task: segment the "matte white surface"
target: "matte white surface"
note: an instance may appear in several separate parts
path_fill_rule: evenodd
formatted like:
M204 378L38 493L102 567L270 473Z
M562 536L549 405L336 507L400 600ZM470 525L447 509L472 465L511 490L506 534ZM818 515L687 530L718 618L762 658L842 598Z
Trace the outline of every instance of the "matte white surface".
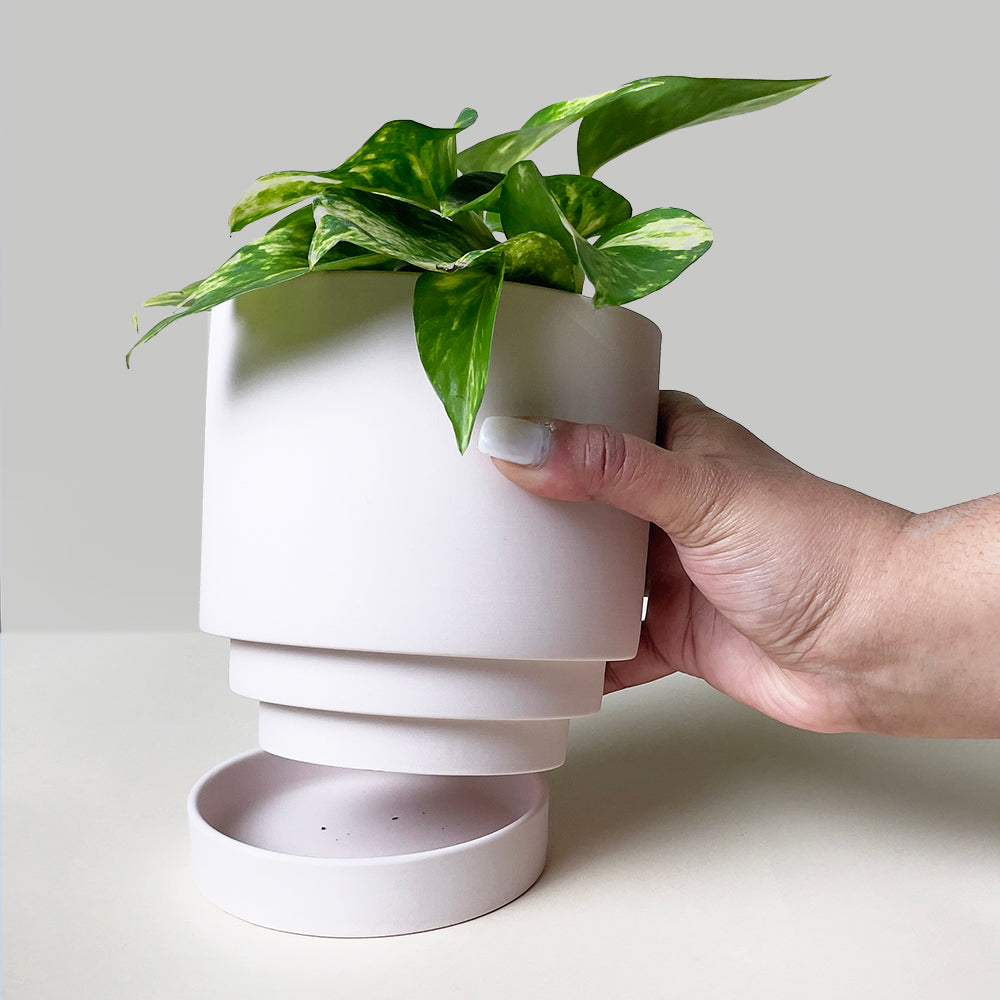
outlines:
M188 801L194 878L207 897L231 914L262 926L303 934L351 938L404 934L434 929L477 917L511 901L532 886L543 868L547 849L548 789L544 778L535 774L512 777L449 777L345 770L286 760L257 750L234 758L207 773L193 788Z
M259 714L259 745L268 751L297 760L355 768L447 775L500 775L542 771L560 766L565 761L570 720L466 720L358 715L260 703Z
M566 719L591 714L600 709L605 663L593 661L548 661L430 657L284 646L234 641L230 643L230 686L235 693L260 701L353 713L464 719Z
M604 661L549 661L426 657L279 646L233 640L230 644L230 684L234 691L259 701L259 744L269 751L291 759L347 767L429 774L511 774L544 771L561 765L565 760L570 718L594 713L600 709L604 672Z
M322 272L247 294L212 310L208 371L201 567L200 624L205 632L264 643L429 655L545 659L628 659L637 649L649 525L603 504L558 502L531 496L504 479L473 444L463 455L420 363L413 335L413 274L378 272ZM608 423L650 439L656 428L660 332L648 319L624 308L594 309L588 299L561 291L509 282L502 289L492 341L489 378L479 415L541 413L578 421Z
M1000 742L920 741L806 734L773 723L685 677L610 696L598 716L573 722L568 763L548 776L552 788L550 858L539 882L517 901L480 919L424 934L374 940L323 940L273 932L233 919L202 897L192 880L184 803L189 789L207 768L255 744L255 708L227 689L225 642L199 635L4 635L3 640L3 1000L202 1000L207 997L273 1000L295 997L574 1000L592 997L779 998L821 1000L995 1000L1000 942Z
M345 767L438 774L512 774L549 770L565 761L568 718L599 707L603 661L630 658L638 646L649 524L603 505L562 503L530 496L500 477L487 457L472 449L461 455L442 422L442 406L429 389L413 343L413 273L319 273L245 295L212 310L207 397L200 617L203 630L235 639L237 688L260 700L260 746L291 759ZM480 420L490 413L547 413L570 419L611 424L650 439L656 426L660 332L648 319L622 308L594 309L588 299L549 289L510 283L500 297ZM555 664L553 683L530 663L516 675L501 662L498 677L474 664L458 668L468 682L452 689L442 664L428 657L588 661L580 672ZM406 659L421 683L388 684L359 657L336 650L387 651L390 668ZM322 647L341 676L335 682L310 669L319 655L300 647ZM270 661L264 684L243 683L241 661ZM555 713L551 695L562 690L565 704ZM284 689L285 661L295 662Z

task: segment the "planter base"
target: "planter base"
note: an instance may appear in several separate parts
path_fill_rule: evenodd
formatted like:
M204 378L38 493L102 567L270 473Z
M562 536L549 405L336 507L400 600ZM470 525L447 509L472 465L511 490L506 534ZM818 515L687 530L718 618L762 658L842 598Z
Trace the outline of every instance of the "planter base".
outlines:
M296 760L348 768L445 775L497 775L539 772L560 766L566 757L570 719L599 711L603 688L604 662L593 661L476 659L317 649L232 640L230 656L230 683L234 692L260 701L260 746L271 753Z
M204 776L191 792L188 805L195 878L205 895L224 910L247 921L275 929L316 936L363 937L412 933L465 921L499 908L529 889L544 868L548 830L548 786L540 775L505 777L451 777L355 771L290 761L257 750L227 762Z
M558 768L565 762L569 730L569 719L531 721L427 719L358 715L260 703L259 742L262 749L290 759L348 768L439 775L497 775L530 773Z

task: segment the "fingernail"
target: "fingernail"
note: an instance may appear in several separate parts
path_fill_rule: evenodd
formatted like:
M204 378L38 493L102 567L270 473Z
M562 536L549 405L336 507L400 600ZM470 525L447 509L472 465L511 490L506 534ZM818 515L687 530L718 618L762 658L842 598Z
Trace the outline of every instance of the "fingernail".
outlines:
M493 416L483 421L478 442L479 450L489 456L523 466L536 466L541 464L547 456L552 436L551 426L547 424L513 417Z

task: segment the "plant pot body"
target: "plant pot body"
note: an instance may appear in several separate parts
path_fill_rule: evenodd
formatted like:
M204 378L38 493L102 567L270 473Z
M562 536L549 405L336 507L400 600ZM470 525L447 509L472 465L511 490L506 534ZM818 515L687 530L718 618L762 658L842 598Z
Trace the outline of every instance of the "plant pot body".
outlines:
M319 273L238 297L212 312L208 377L200 627L206 631L256 643L443 657L600 661L631 658L637 648L648 525L596 502L568 503L537 498L510 484L474 446L459 455L448 421L418 360L412 321L413 274ZM488 385L480 415L533 415L608 424L647 438L655 432L660 336L652 322L623 308L594 309L587 298L510 282L503 289L495 328Z
M539 876L547 851L548 791L542 772L564 761L570 718L599 710L606 660L632 657L639 635L648 526L603 505L542 500L513 487L475 447L459 455L447 418L420 365L412 325L413 274L316 274L240 297L213 310L210 335L205 459L201 623L203 630L231 637L230 686L259 702L262 750L220 766L195 787L188 807L197 884L220 906L247 920L298 933L345 936L409 933L476 917L517 897ZM622 308L597 311L580 296L509 283L502 292L481 419L491 415L529 415L606 423L649 438L655 431L660 334L650 322Z

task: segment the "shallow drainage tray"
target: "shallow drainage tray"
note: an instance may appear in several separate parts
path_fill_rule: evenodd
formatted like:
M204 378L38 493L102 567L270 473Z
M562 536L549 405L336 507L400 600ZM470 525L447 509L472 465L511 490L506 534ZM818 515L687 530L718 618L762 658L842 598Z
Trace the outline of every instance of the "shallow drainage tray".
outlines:
M541 774L445 776L348 769L290 760L258 750L229 760L204 776L191 791L188 807L195 878L202 891L222 909L253 923L285 931L321 936L362 937L412 933L461 922L494 910L522 894L535 882L544 867L548 835L548 786Z

